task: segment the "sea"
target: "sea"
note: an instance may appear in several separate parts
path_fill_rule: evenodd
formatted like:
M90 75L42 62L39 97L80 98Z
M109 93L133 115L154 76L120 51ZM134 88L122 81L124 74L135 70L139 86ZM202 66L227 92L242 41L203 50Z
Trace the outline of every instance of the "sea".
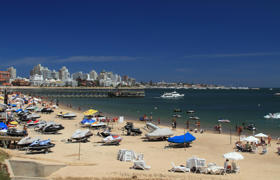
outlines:
M149 118L152 116L152 121L158 123L159 118L161 124L169 125L171 126L173 115L178 114L182 116L180 118L176 118L177 126L185 127L188 119L191 128L195 128L195 120L190 120L189 116L196 116L200 118L201 129L209 130L213 130L219 119L227 119L231 121L230 123L223 123L222 126L223 131L230 131L235 132L237 126L246 126L251 123L255 124L257 131L253 132L248 131L247 133L256 133L260 132L268 134L275 138L280 136L280 119L266 119L263 117L269 113L280 112L280 96L273 95L280 91L280 89L238 90L205 90L183 89L176 89L177 92L186 96L180 99L164 99L160 97L163 93L175 91L173 89L146 89L145 91L146 97L131 97L127 98L123 97L113 98L59 98L59 104L70 105L74 108L78 108L85 110L92 108L112 117L118 116L122 116L126 119L138 120L145 115ZM196 112L191 115L185 112L189 110L193 110ZM175 113L173 109L181 109L182 112Z

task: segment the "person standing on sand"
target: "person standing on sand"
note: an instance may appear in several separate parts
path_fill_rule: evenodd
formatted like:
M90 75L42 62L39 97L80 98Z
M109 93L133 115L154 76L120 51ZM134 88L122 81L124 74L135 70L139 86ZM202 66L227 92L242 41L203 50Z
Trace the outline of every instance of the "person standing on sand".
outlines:
M268 145L271 146L271 141L272 139L270 135L268 135Z
M189 120L187 120L186 123L186 129L189 129Z
M224 168L225 174L228 169L228 167L229 163L228 165L229 160L227 158L226 161L224 163Z
M172 128L175 129L176 129L176 118L174 118L176 117L172 118Z
M158 118L158 124L160 124L160 118Z

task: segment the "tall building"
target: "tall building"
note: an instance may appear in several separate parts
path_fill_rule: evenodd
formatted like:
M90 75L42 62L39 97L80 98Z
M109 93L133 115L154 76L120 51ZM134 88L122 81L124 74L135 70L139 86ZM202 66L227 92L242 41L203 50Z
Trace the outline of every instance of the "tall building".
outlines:
M42 71L43 67L42 68L41 64L39 64L35 66L34 67L30 72L30 76L32 76L36 74L38 75L42 75Z
M89 73L90 75L90 79L95 80L98 78L98 75L96 71L94 70L93 70Z
M53 70L51 73L52 80L53 79L58 80L59 78L59 73L57 71Z
M72 74L72 78L73 80L82 79L83 75L84 74L80 71L81 72L77 72Z
M41 71L41 75L43 75L43 79L45 80L48 79L52 79L51 73L52 73L47 67L43 67Z
M14 80L15 78L16 80L16 69L14 67L10 67L6 70L10 73L10 79Z
M66 80L70 79L70 74L68 70L64 65L59 71L59 79L63 81L68 81Z

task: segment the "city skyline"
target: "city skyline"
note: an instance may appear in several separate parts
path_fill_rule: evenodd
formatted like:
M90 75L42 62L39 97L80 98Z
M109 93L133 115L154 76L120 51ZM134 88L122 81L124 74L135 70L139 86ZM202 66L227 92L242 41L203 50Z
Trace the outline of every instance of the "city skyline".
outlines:
M280 87L280 76L278 68L280 67L280 38L278 34L280 30L280 24L278 20L280 16L280 2L268 2L254 1L254 3L239 1L229 2L213 1L209 3L202 1L193 2L175 1L157 1L147 2L115 1L101 2L85 1L81 2L75 1L30 1L26 2L15 1L16 3L2 2L0 9L2 20L2 29L0 47L0 69L5 70L11 66L15 66L18 75L28 77L30 69L38 63L53 69L58 69L65 65L71 74L79 71L88 72L93 69L100 73L103 69L134 77L139 81L148 81L187 82L211 84L220 84L230 86L271 87Z

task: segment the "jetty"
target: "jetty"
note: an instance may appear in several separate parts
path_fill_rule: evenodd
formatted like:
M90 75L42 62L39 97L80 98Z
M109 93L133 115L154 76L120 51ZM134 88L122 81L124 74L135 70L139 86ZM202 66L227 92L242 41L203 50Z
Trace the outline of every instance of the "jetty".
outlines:
M117 88L109 87L43 87L21 86L3 86L1 87L0 87L2 92L4 92L5 88L8 92L18 92L31 95L34 96L57 97L64 97L62 98L70 97L68 98L77 97L81 98L96 97L143 97L145 96L145 92L144 88L136 87L121 87Z

